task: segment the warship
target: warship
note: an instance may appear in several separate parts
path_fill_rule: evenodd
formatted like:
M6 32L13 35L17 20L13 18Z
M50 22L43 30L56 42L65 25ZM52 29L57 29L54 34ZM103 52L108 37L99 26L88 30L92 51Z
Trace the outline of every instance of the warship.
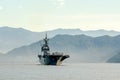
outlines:
M64 55L63 53L57 52L50 53L50 49L48 44L48 40L49 40L47 37L47 33L46 36L43 40L44 42L41 47L41 53L38 54L38 57L41 64L46 65L58 65L62 64L62 61L65 60L65 59L71 57L68 55Z

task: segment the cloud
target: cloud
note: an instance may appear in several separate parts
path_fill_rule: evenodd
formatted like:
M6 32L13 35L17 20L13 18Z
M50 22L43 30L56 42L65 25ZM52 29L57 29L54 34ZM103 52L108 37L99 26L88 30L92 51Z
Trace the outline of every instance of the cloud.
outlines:
M4 7L0 6L0 10L3 10L3 8Z
M57 0L57 2L61 5L59 6L63 6L65 4L64 0Z
M65 3L65 0L51 0L55 6L56 5L59 9L59 7L63 7Z

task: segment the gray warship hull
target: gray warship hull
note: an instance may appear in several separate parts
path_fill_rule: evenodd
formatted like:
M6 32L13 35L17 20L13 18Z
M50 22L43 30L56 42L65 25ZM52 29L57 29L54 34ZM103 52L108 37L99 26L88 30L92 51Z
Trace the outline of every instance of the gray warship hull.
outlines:
M44 65L61 65L63 60L66 60L64 59L69 58L69 55L45 55L47 56L43 55L45 56L39 55L38 55L40 63Z

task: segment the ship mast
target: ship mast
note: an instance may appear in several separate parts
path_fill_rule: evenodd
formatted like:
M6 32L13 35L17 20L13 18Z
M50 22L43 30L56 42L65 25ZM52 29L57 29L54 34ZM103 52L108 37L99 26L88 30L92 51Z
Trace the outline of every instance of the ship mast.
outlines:
M48 40L50 39L47 38L47 34L46 32L46 37L44 39L44 43L41 49L41 53L42 51L44 55L49 55L50 53L49 52L50 50L48 44Z
M44 40L45 44L48 45L48 40L50 39L47 38L47 34L46 32L46 36Z

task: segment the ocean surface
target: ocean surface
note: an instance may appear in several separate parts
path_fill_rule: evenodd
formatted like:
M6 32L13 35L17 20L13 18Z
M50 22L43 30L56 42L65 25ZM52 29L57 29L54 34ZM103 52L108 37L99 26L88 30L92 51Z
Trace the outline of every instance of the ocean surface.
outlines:
M17 64L13 63L15 64L8 63L6 64L0 63L0 80L120 80L120 64L116 64L112 63L111 64L105 63L65 63L60 66L49 66L32 63L28 64L29 63L25 64L26 63Z

